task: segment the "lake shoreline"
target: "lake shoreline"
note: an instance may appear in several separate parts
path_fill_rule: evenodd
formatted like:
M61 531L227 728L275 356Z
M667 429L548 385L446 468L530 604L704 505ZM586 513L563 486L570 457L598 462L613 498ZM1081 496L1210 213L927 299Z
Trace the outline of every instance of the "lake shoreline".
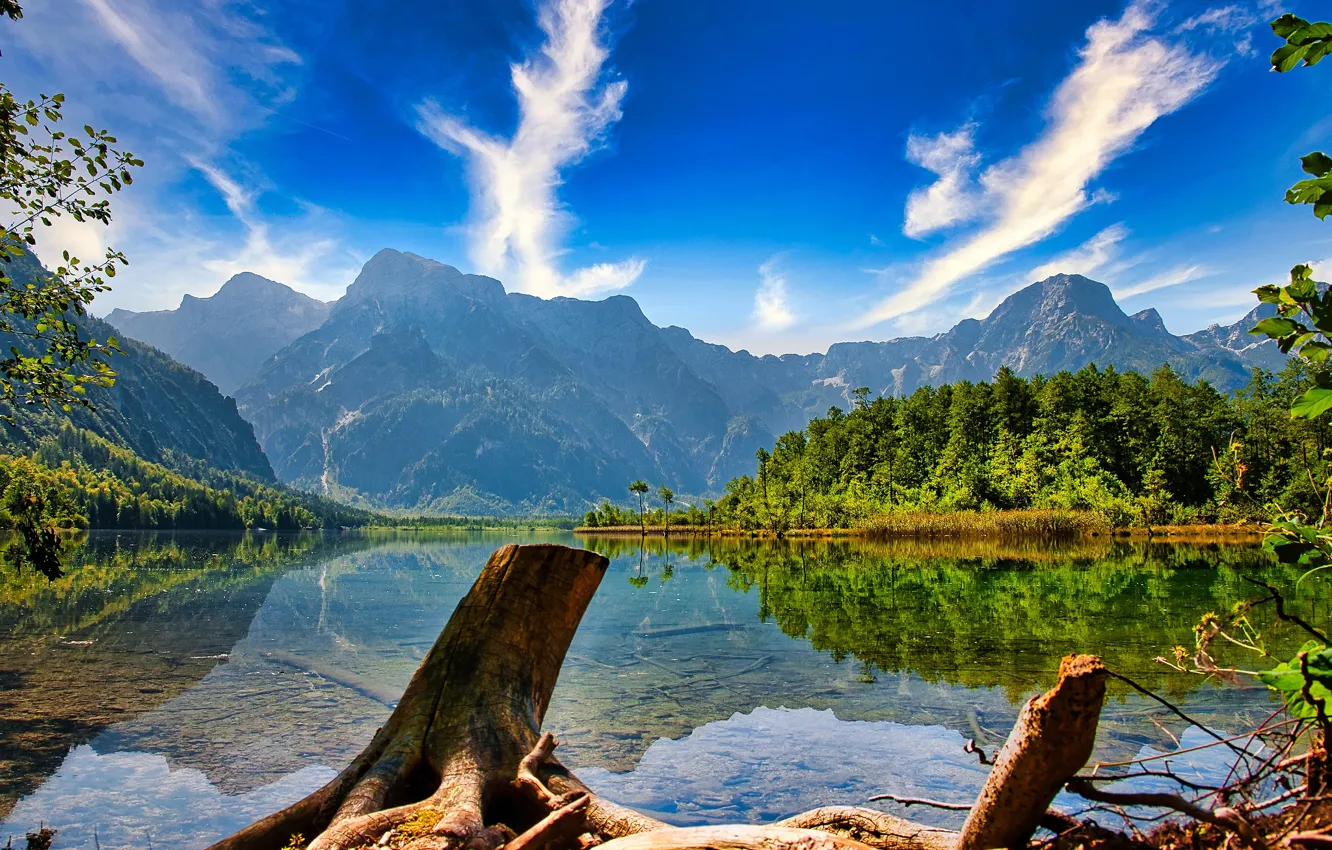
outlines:
M1260 541L1266 532L1259 524L1231 524L1159 525L1113 529L1108 527L1054 535L1013 533L994 528L981 531L963 531L953 532L929 530L914 532L903 530L886 531L869 527L842 528L792 529L778 533L766 529L756 530L683 525L666 528L662 526L580 526L573 529L575 535L589 537L641 537L663 538L674 536L697 538L744 538L760 540L901 539L983 539L989 537L1040 539L1047 537L1057 537L1065 539L1117 539L1139 541L1162 539L1178 542Z

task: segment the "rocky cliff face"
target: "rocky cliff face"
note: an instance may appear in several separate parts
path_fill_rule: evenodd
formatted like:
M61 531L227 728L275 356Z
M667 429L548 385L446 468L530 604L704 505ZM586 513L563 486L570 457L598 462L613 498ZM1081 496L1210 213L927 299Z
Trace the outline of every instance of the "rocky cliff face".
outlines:
M1248 333L1259 321L1278 315L1273 305L1260 304L1233 325L1213 325L1205 329L1182 337L1203 350L1219 348L1229 352L1239 358L1247 365L1278 372L1285 366L1288 357L1279 350L1275 341L1268 338L1255 336Z
M212 297L200 298L186 294L177 310L138 312L115 309L104 319L128 336L154 346L203 374L229 396L256 372L260 364L290 342L321 325L327 319L331 305L312 299L281 284L247 272L233 276Z

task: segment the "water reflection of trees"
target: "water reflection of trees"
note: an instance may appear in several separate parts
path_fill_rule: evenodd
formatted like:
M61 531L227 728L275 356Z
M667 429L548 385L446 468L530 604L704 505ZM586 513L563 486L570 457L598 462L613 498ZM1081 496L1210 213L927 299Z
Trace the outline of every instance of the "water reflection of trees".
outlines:
M322 556L331 541L319 535L127 535L93 534L73 548L65 575L53 581L35 573L0 571L0 774L0 817L58 767L72 746L90 740L105 727L150 710L194 685L219 663L246 632L278 574Z
M914 672L927 680L972 686L1004 686L1017 693L1045 683L1061 655L1076 651L1101 653L1110 665L1148 686L1177 693L1191 689L1203 680L1173 674L1154 660L1178 643L1192 647L1192 627L1204 610L1223 611L1257 594L1243 576L1281 572L1257 547L1104 541L1053 548L1036 544L827 541L772 542L738 539L648 540L643 542L654 564L674 558L729 568L728 585L738 591L759 593L759 616L839 660L856 658L868 678L878 672ZM1269 609L1256 614L1282 652L1300 644L1299 634L1285 635ZM639 541L607 538L589 542L611 557L638 557ZM1291 603L1306 612L1330 604L1309 589Z
M296 564L319 556L332 542L321 534L276 535L272 534L130 535L93 533L69 553L67 573L54 581L32 571L0 570L0 631L11 635L72 634L118 616L142 600L158 597L188 585L189 592L209 594L246 584L263 575L273 575ZM166 596L157 603L164 613L173 607ZM12 538L0 539L0 550L13 542ZM347 542L337 544L344 550Z

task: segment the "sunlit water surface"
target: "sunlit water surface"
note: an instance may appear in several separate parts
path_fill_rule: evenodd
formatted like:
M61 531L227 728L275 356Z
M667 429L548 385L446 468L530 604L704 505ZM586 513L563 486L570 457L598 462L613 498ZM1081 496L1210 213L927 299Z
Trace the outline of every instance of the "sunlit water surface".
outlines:
M201 847L323 785L367 743L491 551L505 542L576 542L606 552L613 561L570 649L545 725L561 738L561 758L600 794L680 825L771 820L822 804L859 804L878 792L969 802L985 779L985 767L963 749L969 738L991 754L1003 741L1024 698L1050 684L1062 654L1098 651L1112 668L1168 695L1214 730L1245 729L1275 708L1263 690L1172 673L1153 659L1190 640L1198 616L1255 595L1243 576L1281 576L1256 547L1102 543L1068 547L835 543L680 542L574 539L567 534L473 534L419 536L93 535L73 556L68 576L53 583L31 575L0 577L0 842L45 825L58 829L56 848ZM1106 762L1190 747L1207 739L1160 705L1113 686L1094 758ZM1226 768L1221 756L1206 750L1172 759L1172 769L1209 777ZM1292 602L1307 614L1326 616L1328 601L1311 595ZM913 811L911 816L949 824L949 814ZM1268 641L1298 644L1273 624Z

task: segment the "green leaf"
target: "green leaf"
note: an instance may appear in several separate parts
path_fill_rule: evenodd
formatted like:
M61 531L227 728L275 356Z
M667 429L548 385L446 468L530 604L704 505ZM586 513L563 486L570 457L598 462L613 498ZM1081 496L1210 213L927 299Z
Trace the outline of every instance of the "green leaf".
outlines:
M1270 317L1261 321L1247 333L1254 335L1265 335L1274 339L1280 339L1299 332L1302 326L1298 323L1290 319L1278 317Z
M1326 362L1332 354L1332 345L1321 342L1311 342L1304 345L1300 350L1300 355L1312 362L1319 363Z
M1287 288L1292 300L1298 303L1304 303L1318 296L1318 292L1317 284L1310 278L1296 278Z
M1278 303L1280 299L1280 288L1274 285L1264 285L1252 291L1258 298L1260 302L1269 304Z
M1276 36L1284 40L1301 28L1309 26L1309 22L1290 13L1287 13L1270 22L1271 29Z
M1321 177L1328 174L1332 169L1332 158L1322 152L1315 151L1301 158L1302 167L1305 172L1316 177Z
M1291 417L1310 419L1314 418L1332 409L1332 389L1313 388L1308 390L1293 403L1291 409Z
M1270 59L1272 67L1280 73L1288 72L1297 66L1303 57L1306 48L1304 46L1288 44L1275 50Z

